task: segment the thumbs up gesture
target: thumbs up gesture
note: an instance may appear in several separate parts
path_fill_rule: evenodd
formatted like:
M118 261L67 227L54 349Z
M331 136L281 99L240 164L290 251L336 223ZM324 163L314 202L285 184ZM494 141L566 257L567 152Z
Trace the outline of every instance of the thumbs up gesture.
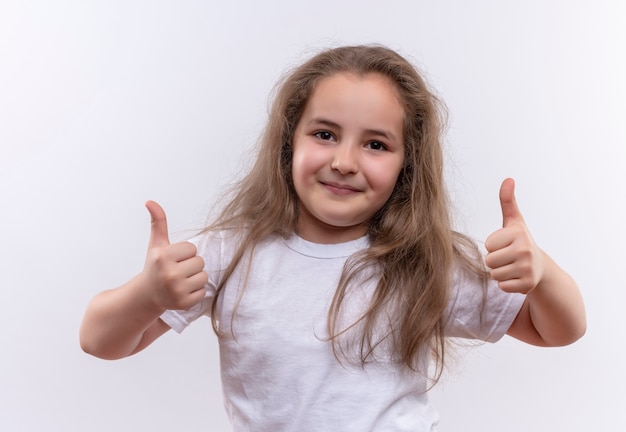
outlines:
M507 179L502 182L500 193L500 198L503 220L503 227L490 235L484 243L488 253L485 261L490 270L491 277L498 282L501 289L507 292L515 292L527 294L535 288L542 279L544 270L543 253L534 242L526 226L525 222L516 202L514 192L515 184L512 179Z
M164 210L155 201L147 201L146 206L151 216L151 232L146 260L142 274L151 297L152 302L163 309L188 309L201 301L205 294L205 286L208 280L208 275L203 271L204 261L197 253L197 248L191 243L185 242L170 244L168 233L166 216Z

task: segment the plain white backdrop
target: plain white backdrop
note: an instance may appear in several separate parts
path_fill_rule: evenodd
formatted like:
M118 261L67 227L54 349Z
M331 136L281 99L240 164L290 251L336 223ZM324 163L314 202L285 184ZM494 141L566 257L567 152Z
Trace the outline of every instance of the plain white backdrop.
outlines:
M553 431L626 430L624 350L626 323L625 243L626 199L626 8L620 0L556 1L300 1L228 2L194 1L4 1L0 10L0 431L229 431L222 405L217 345L208 320L201 320L180 336L170 332L138 356L113 362L91 358L79 349L77 333L86 303L98 292L121 284L142 269L149 231L149 216L142 204L148 199L158 200L167 211L173 239L183 239L203 225L214 198L245 165L265 120L271 88L283 72L321 48L354 43L381 43L399 51L418 65L449 107L451 124L446 140L449 187L455 201L458 227L481 241L501 224L497 191L503 177L515 177L519 204L537 242L578 280L586 301L589 325L586 337L568 348L537 349L509 339L465 353L431 394L442 416L440 431Z

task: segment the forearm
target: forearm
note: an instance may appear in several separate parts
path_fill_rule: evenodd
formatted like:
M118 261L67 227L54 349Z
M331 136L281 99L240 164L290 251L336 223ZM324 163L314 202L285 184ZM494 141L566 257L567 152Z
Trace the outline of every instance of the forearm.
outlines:
M116 359L128 356L136 352L147 329L157 320L164 310L152 303L146 293L146 288L143 278L139 275L118 288L100 293L88 305L80 330L80 340L81 346L84 351L97 357L108 359Z
M548 256L543 252L545 265L544 276L536 287L527 295L528 309L530 319L537 332L546 346L561 346L569 344L582 337L586 330L586 317L584 305L581 294L575 281Z

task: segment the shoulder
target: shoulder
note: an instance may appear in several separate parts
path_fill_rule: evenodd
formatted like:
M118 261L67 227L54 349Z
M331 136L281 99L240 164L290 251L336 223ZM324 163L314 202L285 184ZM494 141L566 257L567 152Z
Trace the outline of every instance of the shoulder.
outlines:
M216 271L225 268L237 254L238 249L244 237L240 231L232 230L205 230L186 240L195 246L197 250L196 254L205 260L205 271Z
M205 230L191 237L187 241L195 245L198 249L199 253L208 249L222 248L225 246L239 245L244 238L244 234L239 230Z

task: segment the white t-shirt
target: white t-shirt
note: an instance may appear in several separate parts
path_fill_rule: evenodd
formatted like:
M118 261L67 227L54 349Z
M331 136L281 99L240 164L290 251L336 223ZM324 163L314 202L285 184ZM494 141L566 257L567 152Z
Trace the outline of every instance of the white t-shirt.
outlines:
M424 377L385 356L385 343L381 344L375 361L362 366L338 361L328 340L328 310L346 259L369 245L367 237L340 244L314 244L294 235L287 240L277 237L261 242L255 249L251 267L243 265L231 276L216 304L216 317L225 335L220 341L221 371L226 409L235 431L273 432L366 431L434 431L439 416L429 403L426 393L428 382ZM445 331L448 336L472 338L494 342L504 335L521 307L524 296L503 293L494 283L489 286L485 308L481 309L483 297L481 287L457 276L448 310L451 316ZM161 318L178 333L200 316L209 315L217 286L237 244L223 234L211 234L194 239L209 275L206 298L189 311L167 311ZM345 317L358 317L374 285L374 281L352 292ZM247 285L242 294L241 287L247 278Z

